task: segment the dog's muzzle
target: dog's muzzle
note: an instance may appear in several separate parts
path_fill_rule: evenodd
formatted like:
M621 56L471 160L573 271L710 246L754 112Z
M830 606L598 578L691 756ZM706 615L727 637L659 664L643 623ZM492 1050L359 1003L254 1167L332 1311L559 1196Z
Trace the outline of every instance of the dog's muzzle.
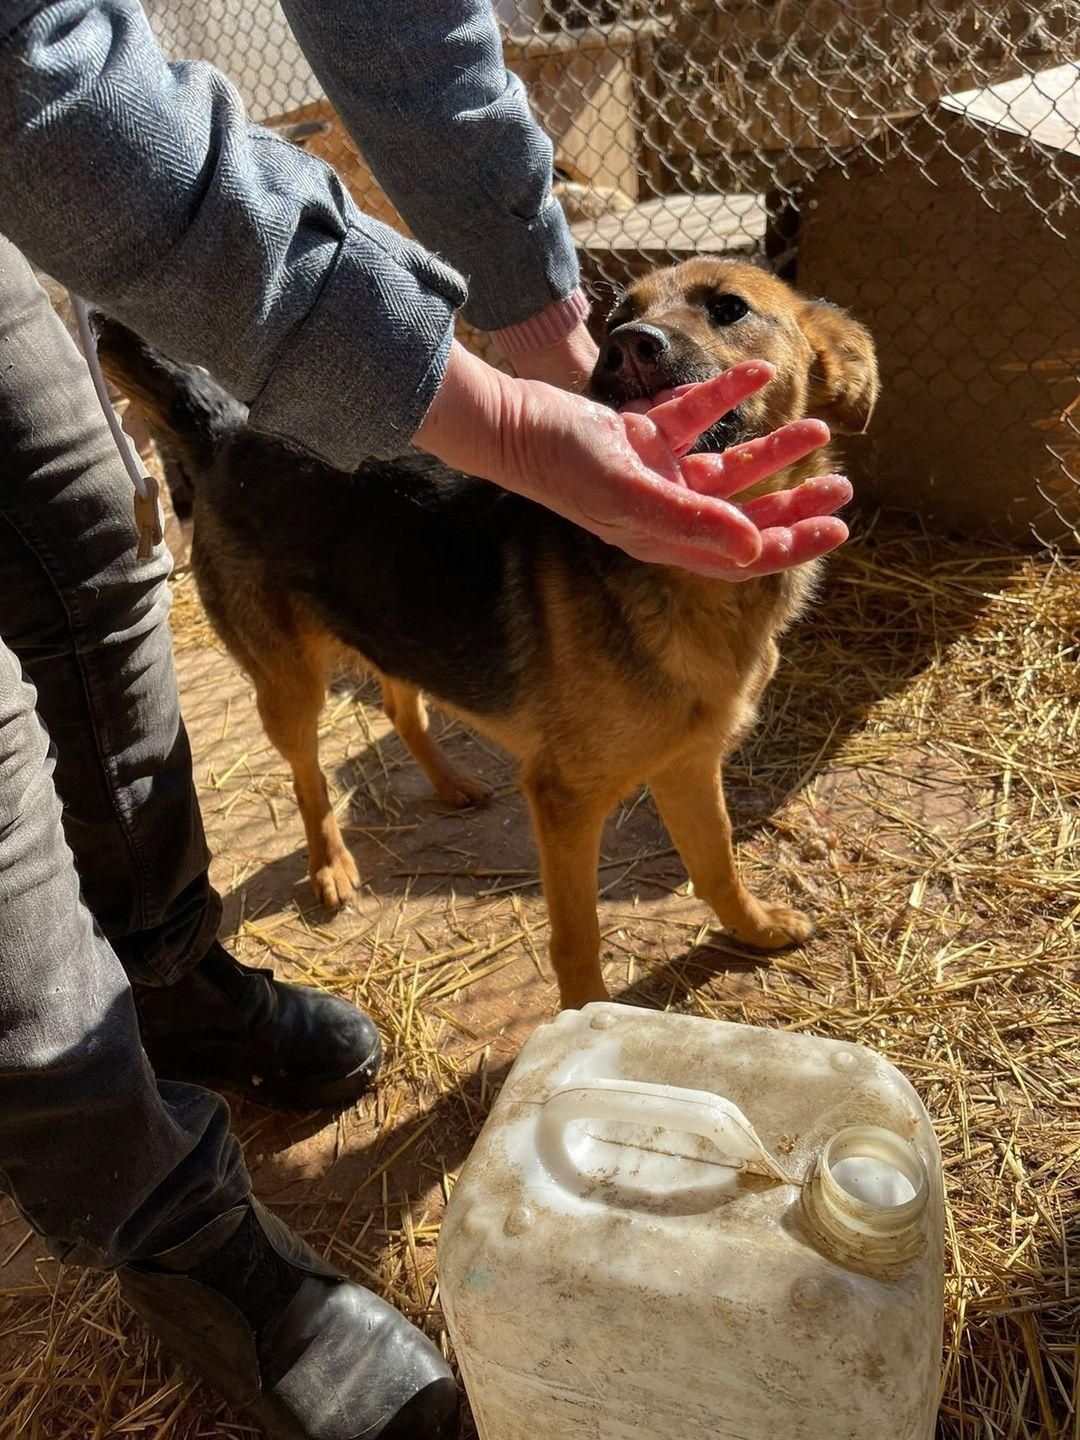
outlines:
M645 321L633 321L614 327L603 342L590 384L590 395L596 400L617 409L637 400L647 399L664 390L709 379L721 371L693 342L677 332ZM720 453L740 439L744 427L737 407L702 434L691 453Z

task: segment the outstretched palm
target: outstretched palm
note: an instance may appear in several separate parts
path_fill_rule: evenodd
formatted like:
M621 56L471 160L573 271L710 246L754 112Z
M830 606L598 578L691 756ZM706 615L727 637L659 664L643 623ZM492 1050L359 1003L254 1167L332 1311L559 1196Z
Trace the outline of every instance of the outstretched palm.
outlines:
M772 366L752 360L738 364L714 379L678 390L652 404L617 412L544 384L519 381L518 414L505 418L504 473L492 477L507 487L535 499L641 560L682 567L709 577L737 581L772 573L823 555L847 539L847 526L831 513L851 499L852 488L845 478L832 474L737 505L727 499L800 460L829 440L828 426L817 420L802 420L720 454L688 454L699 435L772 378Z

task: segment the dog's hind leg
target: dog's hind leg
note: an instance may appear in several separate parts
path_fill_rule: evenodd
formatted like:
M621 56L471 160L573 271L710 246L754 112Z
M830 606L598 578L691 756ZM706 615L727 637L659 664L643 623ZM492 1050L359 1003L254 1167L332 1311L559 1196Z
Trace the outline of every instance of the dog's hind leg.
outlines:
M745 888L738 874L730 821L723 794L721 756L708 750L685 757L650 778L650 785L662 818L686 866L697 895L712 907L722 925L739 941L764 950L778 950L807 940L813 932L813 921L798 909L759 901Z
M338 909L349 900L360 880L357 867L345 844L331 806L326 782L318 760L318 720L326 694L326 673L315 654L301 652L298 663L294 654L288 672L269 674L261 671L255 674L258 708L268 737L291 767L296 795L307 838L310 880L317 899L329 908Z
M384 709L401 739L430 781L438 797L446 803L458 808L484 804L491 797L491 789L484 781L460 771L451 763L430 733L428 712L421 692L405 682L381 676Z

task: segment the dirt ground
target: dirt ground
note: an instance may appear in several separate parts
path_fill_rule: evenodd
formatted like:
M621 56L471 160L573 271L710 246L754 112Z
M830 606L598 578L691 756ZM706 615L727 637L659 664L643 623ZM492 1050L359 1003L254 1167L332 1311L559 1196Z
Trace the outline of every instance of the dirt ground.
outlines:
M1061 564L943 544L880 526L837 560L823 605L790 637L758 730L730 766L729 791L745 869L760 892L814 909L821 932L806 948L765 965L712 931L646 795L631 796L607 827L601 878L606 977L615 999L836 1035L878 1046L906 1069L931 1108L945 1151L949 1198L949 1308L941 1436L1059 1440L1080 1436L1075 1349L1080 1118L1076 1071L1078 861L1075 633L1080 597L1079 577ZM366 688L346 684L330 697L322 754L364 879L356 904L333 919L316 906L307 887L303 838L286 771L257 724L249 684L211 639L187 574L176 584L177 665L217 884L225 897L224 937L242 959L347 995L375 1014L387 1042L386 1068L375 1096L341 1116L281 1116L242 1102L234 1110L258 1194L342 1266L383 1293L444 1342L433 1252L443 1202L521 1041L555 1009L535 856L510 760L461 727L435 720L450 754L496 787L486 811L452 813L435 802ZM112 1281L59 1271L10 1210L0 1210L0 1435L52 1440L128 1435L154 1440L247 1435L246 1427L163 1359L117 1302Z

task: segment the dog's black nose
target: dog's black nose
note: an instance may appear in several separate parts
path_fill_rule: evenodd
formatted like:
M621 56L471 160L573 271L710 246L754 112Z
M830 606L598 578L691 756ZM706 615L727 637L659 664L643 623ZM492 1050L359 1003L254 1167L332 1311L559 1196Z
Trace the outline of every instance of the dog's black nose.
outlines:
M670 342L666 334L657 327L641 322L628 322L617 327L608 335L600 361L602 368L612 373L636 368L635 361L650 365L658 361L670 347Z

